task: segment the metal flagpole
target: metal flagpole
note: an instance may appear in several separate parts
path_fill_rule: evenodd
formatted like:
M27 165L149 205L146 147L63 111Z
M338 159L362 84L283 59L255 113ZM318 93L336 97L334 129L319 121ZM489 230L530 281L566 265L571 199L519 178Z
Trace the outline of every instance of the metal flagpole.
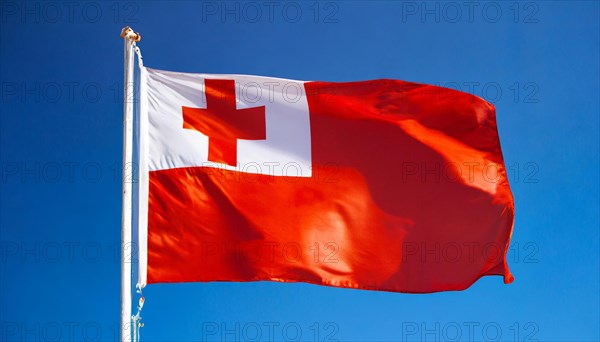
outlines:
M120 298L121 306L120 329L120 339L122 342L131 341L131 333L132 323L131 307L132 301L131 297L132 283L131 277L132 237L132 182L133 170L132 157L133 135L133 99L134 89L133 85L134 77L134 60L133 47L135 43L141 39L140 35L127 26L121 31L121 36L124 40L124 102L123 113L124 117L123 128L123 158L122 181L122 214L121 249L121 293ZM126 259L129 252L129 260Z

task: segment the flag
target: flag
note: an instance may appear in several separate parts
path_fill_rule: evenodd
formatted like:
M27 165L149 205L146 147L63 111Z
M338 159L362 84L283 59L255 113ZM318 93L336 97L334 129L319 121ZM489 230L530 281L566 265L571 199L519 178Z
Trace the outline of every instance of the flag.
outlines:
M140 105L140 283L232 281L262 281L299 282L348 288L418 293L466 289L484 275L501 275L507 284L513 280L506 259L513 226L514 206L499 141L493 105L473 95L441 87L388 79L345 83L309 82L255 76L198 74L163 71L142 67Z

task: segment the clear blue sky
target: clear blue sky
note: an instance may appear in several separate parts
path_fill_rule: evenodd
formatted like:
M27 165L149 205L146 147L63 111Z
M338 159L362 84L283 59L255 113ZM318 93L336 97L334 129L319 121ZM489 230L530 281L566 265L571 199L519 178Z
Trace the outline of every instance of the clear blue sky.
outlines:
M196 2L5 2L1 3L0 58L1 96L1 251L0 306L3 340L39 339L82 340L113 340L119 316L119 264L115 259L120 237L121 185L116 171L121 164L123 50L119 32L127 23L144 36L141 45L146 66L174 71L253 74L305 80L345 81L384 78L438 84L473 92L495 104L500 135L516 205L516 220L509 261L516 282L505 286L500 277L484 277L466 291L418 295L339 289L302 284L258 283L197 283L147 286L143 340L220 340L226 328L229 340L254 338L259 332L262 340L294 339L300 330L302 340L369 340L373 341L454 339L458 334L461 340L599 340L599 18L598 1L495 2L393 2L290 2L271 7L272 3Z

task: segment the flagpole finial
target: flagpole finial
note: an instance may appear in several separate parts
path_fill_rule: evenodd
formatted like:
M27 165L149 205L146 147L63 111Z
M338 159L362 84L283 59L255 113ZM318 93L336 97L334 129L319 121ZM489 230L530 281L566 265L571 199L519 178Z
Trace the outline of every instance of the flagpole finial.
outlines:
M133 42L138 42L141 40L141 36L138 32L134 32L129 26L127 26L123 28L121 32L120 37L124 39L128 39L132 41Z

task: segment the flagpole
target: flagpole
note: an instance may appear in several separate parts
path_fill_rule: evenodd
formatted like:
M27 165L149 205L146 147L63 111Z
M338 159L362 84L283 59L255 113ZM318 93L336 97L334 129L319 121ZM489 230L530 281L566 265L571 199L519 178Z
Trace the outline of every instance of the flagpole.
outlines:
M120 328L120 340L123 342L131 341L132 302L131 295L132 285L131 275L131 258L133 257L132 248L132 180L133 170L132 157L133 135L133 122L134 62L133 45L142 38L129 27L124 27L120 35L124 40L124 96L123 101L124 105L123 110L123 150L122 183L122 219L121 242L121 292L120 299L121 305Z

